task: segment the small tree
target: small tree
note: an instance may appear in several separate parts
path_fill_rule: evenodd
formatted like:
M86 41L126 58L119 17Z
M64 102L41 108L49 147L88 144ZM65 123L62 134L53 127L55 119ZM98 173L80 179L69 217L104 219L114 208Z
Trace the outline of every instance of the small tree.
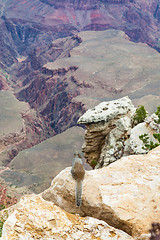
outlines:
M147 112L144 107L143 105L139 105L138 108L137 108L135 113L133 117L133 124L136 125L139 123L144 122L144 121L147 116Z
M147 150L151 150L157 147L158 146L160 146L160 133L156 133L152 135L154 136L153 137L158 140L158 143L152 143L154 142L150 140L148 134L144 134L139 136L139 139L143 141L144 146L143 149ZM153 120L158 124L160 124L160 105L158 108L157 106L157 111L154 113L158 116L158 120Z
M160 106L158 106L157 109L158 110L154 113L158 116L158 121L157 119L156 123L160 124Z
M153 134L154 138L158 140L159 143L154 143L154 142L149 140L149 138L148 134L142 134L144 135L140 135L139 138L139 139L143 141L144 147L141 147L145 150L151 150L155 148L160 145L160 134Z
M17 199L14 197L10 197L12 196L7 195L7 189L5 185L4 187L1 183L0 186L0 211L12 205L17 203ZM1 216L0 217L0 238L2 234L2 231L3 225L6 220L7 219ZM6 211L6 215L8 215L7 212L7 210L4 211Z

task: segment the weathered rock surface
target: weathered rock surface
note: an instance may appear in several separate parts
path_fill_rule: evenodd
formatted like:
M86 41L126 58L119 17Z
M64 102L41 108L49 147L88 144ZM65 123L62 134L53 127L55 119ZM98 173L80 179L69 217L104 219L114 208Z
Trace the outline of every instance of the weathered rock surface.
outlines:
M76 239L89 240L93 239L98 240L114 240L118 239L129 240L134 239L122 231L116 229L110 226L103 221L89 217L84 218L66 212L58 207L52 203L46 201L39 196L33 195L29 195L22 198L18 204L14 207L14 211L9 217L5 223L3 227L2 237L1 240L22 239L24 240L41 239L47 240L52 239L60 240L64 239L67 240L71 239L76 240Z
M146 153L150 150L145 149L145 146L142 140L139 139L139 135L148 134L149 142L158 143L158 142L153 136L154 133L160 133L160 125L156 122L158 117L155 113L145 119L145 122L140 123L134 127L133 118L135 113L135 109L131 101L128 97L125 97L120 99L101 103L95 107L89 110L83 115L79 118L78 123L81 124L85 124L86 128L85 137L85 141L82 147L83 152L85 157L90 165L97 168L107 165L119 159L123 156L131 155L132 154Z
M105 221L109 224L115 227L123 230L132 235L136 239L148 239L148 233L152 222L159 222L160 216L160 208L159 204L160 198L160 190L159 192L160 180L159 176L160 170L160 147L158 147L145 155L135 155L124 157L108 166L101 169L86 172L83 184L82 205L80 210L75 207L75 183L70 172L71 168L68 168L62 171L53 181L50 188L45 191L42 196L45 199L53 202L69 212L78 212L83 215L91 216Z
M128 130L131 128L131 119L135 113L135 109L131 101L128 97L126 97L108 102L103 102L94 108L87 111L84 115L79 118L78 123L81 124L85 124L87 130L85 134L85 141L82 148L83 148L85 159L86 157L87 161L92 167L99 166L115 161L117 158L114 154L121 156L123 155L123 139L126 138Z

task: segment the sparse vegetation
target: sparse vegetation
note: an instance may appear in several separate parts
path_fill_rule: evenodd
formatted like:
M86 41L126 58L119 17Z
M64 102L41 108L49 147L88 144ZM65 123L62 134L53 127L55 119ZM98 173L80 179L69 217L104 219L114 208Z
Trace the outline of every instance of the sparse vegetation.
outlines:
M154 138L158 140L159 144L160 142L160 134L153 134Z
M94 169L97 163L97 161L96 160L92 160L91 165Z
M12 197L8 195L6 195L7 191L7 188L1 184L0 185L0 211L5 209L10 206L16 203L17 201L18 200L14 197ZM1 216L0 217L0 238L2 234L2 231L3 225L6 220L8 215L7 210L5 210L5 217Z
M143 141L144 145L144 147L141 147L145 150L151 150L160 145L160 140L159 143L153 143L153 141L150 141L149 138L148 134L142 134L144 135L141 135L140 134L139 139ZM160 139L160 134L153 134L153 136L157 139L154 135L159 135L159 141Z
M158 143L154 143L154 142L150 140L148 134L144 134L139 136L139 139L143 141L144 146L143 149L147 150L151 150L157 147L158 146L160 146L160 133L156 133L152 135L154 136L153 137L158 140ZM157 106L157 111L154 113L158 116L158 120L154 122L157 122L155 123L160 124L160 105L158 108Z
M5 213L5 217L0 216L0 238L2 236L2 232L3 226L5 222L7 217L8 217L8 213L6 209Z
M160 124L160 106L158 106L157 109L158 110L154 113L158 116L158 121L157 119L156 123Z
M147 112L144 107L143 105L139 105L138 108L137 108L133 118L133 125L137 125L139 123L144 122L144 121L147 116Z

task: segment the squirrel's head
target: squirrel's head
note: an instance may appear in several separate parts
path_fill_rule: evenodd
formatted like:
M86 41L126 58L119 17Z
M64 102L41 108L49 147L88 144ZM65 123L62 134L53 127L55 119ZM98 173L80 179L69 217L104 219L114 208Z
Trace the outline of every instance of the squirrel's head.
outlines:
M81 158L81 157L80 153L76 152L75 154L74 152L74 157L76 157Z

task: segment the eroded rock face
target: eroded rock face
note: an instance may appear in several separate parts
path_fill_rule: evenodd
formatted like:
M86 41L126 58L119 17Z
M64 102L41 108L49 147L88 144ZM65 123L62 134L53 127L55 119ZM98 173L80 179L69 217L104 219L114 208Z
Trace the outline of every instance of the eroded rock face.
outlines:
M137 239L148 239L149 237L148 233L152 222L158 222L160 218L160 205L159 207L160 195L159 191L160 181L159 175L160 171L160 147L158 147L145 155L135 155L124 157L106 167L97 170L93 170L86 172L83 184L82 205L80 210L75 207L75 183L70 172L71 168L67 168L60 173L53 181L50 188L43 193L43 198L53 202L69 212L78 212L83 215L91 216L105 221L109 224L125 231Z
M85 134L85 142L83 146L84 155L88 163L93 167L97 166L97 167L109 164L111 162L115 161L123 155L123 151L124 139L127 138L128 131L131 127L131 119L136 110L128 97L125 97L120 99L107 102L103 102L94 108L87 111L84 115L79 118L78 123L81 124L85 124L87 130Z
M98 105L94 108L88 110L84 115L79 118L78 123L86 125L85 141L82 147L83 152L85 157L87 161L93 168L97 168L108 165L113 162L119 159L123 156L134 154L147 153L149 150L145 148L143 141L139 139L139 135L148 134L149 142L158 143L158 142L153 136L154 133L160 133L160 125L156 122L158 117L155 113L145 119L145 122L140 123L134 127L133 122L133 118L135 113L135 109L131 101L128 97L125 97L120 99L107 102L103 102Z
M129 240L134 239L122 231L116 229L108 225L103 221L98 220L90 217L83 218L76 215L70 214L61 209L52 203L44 200L39 196L33 195L27 196L23 197L14 209L14 211L9 217L5 223L3 229L2 237L1 240L16 239L21 239L25 240L32 239L42 239L46 240L51 239L76 239L80 239L84 240L89 239L89 240L94 239L105 240L106 238L109 240L114 240L118 239Z

